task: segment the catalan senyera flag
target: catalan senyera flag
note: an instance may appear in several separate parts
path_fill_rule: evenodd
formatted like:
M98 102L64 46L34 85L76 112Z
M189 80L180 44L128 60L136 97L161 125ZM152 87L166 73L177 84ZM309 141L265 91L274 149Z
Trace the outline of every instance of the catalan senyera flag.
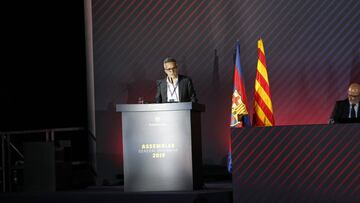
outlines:
M275 124L273 113L272 101L270 92L270 88L267 70L264 48L262 39L258 39L258 58L256 76L255 84L254 107L253 126L274 126Z
M233 92L232 97L231 118L231 122L230 126L233 127L240 127L251 126L250 120L249 117L248 104L245 90L243 72L240 62L240 44L238 41L236 44L236 49L234 67Z

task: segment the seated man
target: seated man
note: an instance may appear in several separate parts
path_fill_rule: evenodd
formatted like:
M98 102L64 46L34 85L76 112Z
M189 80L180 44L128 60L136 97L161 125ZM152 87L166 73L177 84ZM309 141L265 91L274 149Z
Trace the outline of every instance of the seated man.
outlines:
M188 77L182 75L178 75L177 70L177 64L175 59L168 57L163 62L164 70L167 76L167 77L157 81L157 92L155 97L156 103L179 102L192 102L196 103L197 101L195 91L193 87L192 80Z
M352 83L349 87L348 92L348 98L344 100L338 101L336 103L331 116L330 119L329 123L360 123L360 114L359 110L360 102L360 84L356 83Z

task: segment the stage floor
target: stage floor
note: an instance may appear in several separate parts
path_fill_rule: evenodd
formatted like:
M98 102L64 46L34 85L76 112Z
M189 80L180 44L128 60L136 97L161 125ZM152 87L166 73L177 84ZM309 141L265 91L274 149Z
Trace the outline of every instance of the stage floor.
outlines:
M24 192L0 193L0 202L5 203L9 202L13 203L20 202L49 202L56 203L60 202L75 203L85 202L90 203L102 203L125 202L129 202L133 203L137 202L156 203L199 203L233 203L232 190L232 182L210 182L204 184L204 189L192 191L170 192L124 192L123 186L93 186L85 189L74 191L43 192Z

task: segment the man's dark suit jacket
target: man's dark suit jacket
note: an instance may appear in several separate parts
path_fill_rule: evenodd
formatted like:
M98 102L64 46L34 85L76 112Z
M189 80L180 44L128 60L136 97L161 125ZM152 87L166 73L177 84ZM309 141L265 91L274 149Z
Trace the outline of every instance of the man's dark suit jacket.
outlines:
M178 75L178 79L179 97L180 102L192 102L196 103L197 101L196 95L195 91L193 87L192 80L188 77L182 75ZM166 103L167 101L167 80L165 77L164 79L158 80L157 83L157 92L155 98L157 103Z
M360 118L359 113L358 111L358 116L355 120L355 118L351 118L350 120L349 116L350 104L348 99L344 99L346 100L337 101L333 110L332 114L330 118L330 122L333 123L355 123L359 122L360 124Z

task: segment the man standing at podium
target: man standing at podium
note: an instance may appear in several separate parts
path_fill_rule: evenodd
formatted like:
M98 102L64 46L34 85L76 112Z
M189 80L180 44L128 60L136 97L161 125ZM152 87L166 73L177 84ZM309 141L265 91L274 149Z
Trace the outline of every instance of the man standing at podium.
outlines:
M157 103L161 103L184 102L192 102L196 103L197 101L196 94L192 82L191 78L183 75L178 75L177 68L177 63L175 59L170 57L166 57L163 62L164 70L167 76L167 77L157 81L157 92L155 98Z
M360 123L360 84L356 83L352 83L349 87L348 92L348 98L344 100L338 101L336 102L332 115L331 115L329 123Z

